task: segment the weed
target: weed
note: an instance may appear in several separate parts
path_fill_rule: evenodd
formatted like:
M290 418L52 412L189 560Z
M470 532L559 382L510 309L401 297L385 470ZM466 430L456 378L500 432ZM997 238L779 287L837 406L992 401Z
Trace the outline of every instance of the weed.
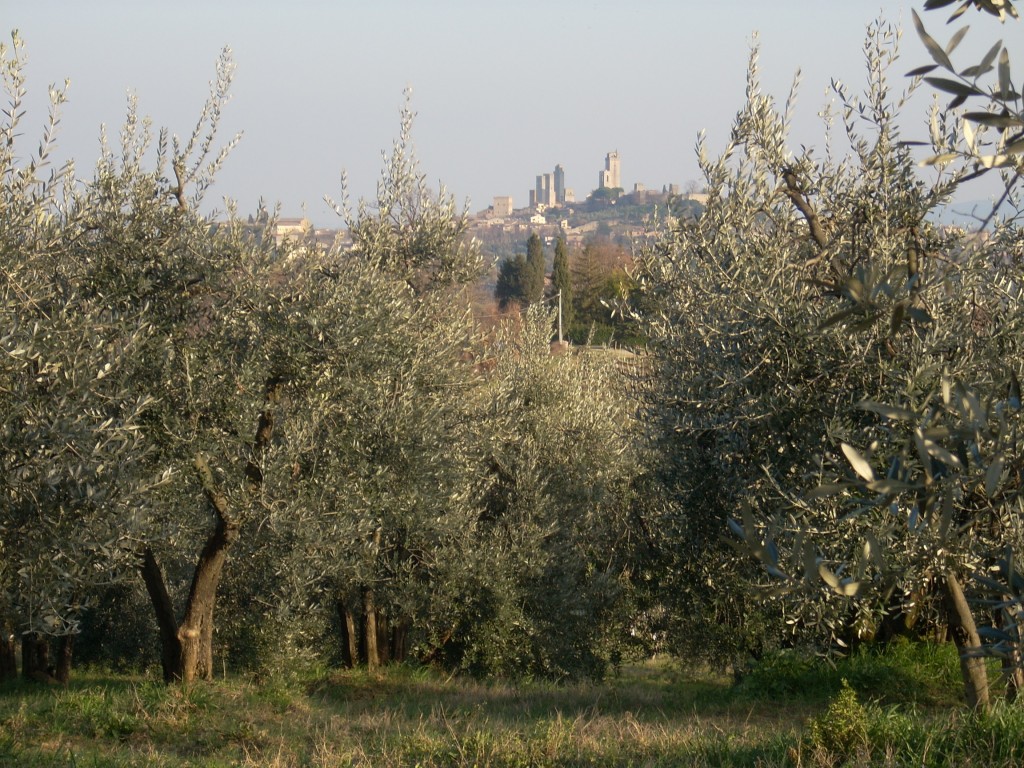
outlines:
M868 718L866 710L847 681L843 679L838 693L825 712L809 721L803 740L804 752L810 755L815 765L836 766L855 760L859 764L866 764L870 751L868 735Z

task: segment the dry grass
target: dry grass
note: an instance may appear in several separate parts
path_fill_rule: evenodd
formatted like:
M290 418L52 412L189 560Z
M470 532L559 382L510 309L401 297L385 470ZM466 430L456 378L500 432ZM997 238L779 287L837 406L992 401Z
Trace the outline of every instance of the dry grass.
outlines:
M833 758L805 741L805 724L828 707L828 695L799 698L753 697L733 689L727 680L708 674L685 673L671 664L653 663L625 670L620 676L601 684L492 683L445 678L428 671L397 668L381 674L350 672L288 680L231 680L200 684L189 690L165 687L154 679L94 673L82 674L66 689L12 685L0 690L0 766L265 766L276 768L355 766L616 766L821 765ZM945 706L896 712L871 705L868 715L878 743L865 745L873 763L888 765L950 765L990 743L1008 757L997 764L1012 765L1020 755L996 743L1001 733L981 726L976 739L952 750L952 735L962 732L962 714ZM1020 729L1017 720L999 726L1009 733Z

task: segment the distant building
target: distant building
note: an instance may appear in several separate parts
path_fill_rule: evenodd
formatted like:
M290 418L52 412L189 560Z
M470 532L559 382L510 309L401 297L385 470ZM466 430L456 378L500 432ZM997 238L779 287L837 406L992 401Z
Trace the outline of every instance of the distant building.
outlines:
M621 188L620 161L618 150L607 153L605 161L605 169L599 174L599 183L598 187L601 189L612 189Z
M564 185L564 167L557 164L553 173L547 173L536 176L535 185L530 192L530 208L537 208L541 206L554 207L564 204L566 200L567 191Z
M274 230L274 235L276 243L280 246L285 239L289 239L295 241L301 240L313 233L311 222L305 218L278 218Z
M535 200L534 207L542 205L552 207L556 205L557 201L553 174L548 173L536 176L535 195Z
M510 196L495 196L493 199L493 214L497 217L507 217L512 215L513 207L513 198Z

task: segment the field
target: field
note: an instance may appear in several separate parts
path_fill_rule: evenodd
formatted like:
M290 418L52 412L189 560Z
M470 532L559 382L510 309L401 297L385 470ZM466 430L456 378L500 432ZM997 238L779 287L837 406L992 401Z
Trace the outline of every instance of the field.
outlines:
M694 672L668 660L630 666L600 684L498 683L443 677L433 670L398 667L376 674L309 669L268 677L232 677L183 689L163 686L154 675L127 675L81 670L67 688L11 683L0 690L0 764L15 766L583 766L915 765L1018 765L1024 762L1024 711L1002 705L989 715L971 715L960 706L956 660L949 649L907 644L880 655L863 653L836 663L780 655L750 672L740 684L708 672Z

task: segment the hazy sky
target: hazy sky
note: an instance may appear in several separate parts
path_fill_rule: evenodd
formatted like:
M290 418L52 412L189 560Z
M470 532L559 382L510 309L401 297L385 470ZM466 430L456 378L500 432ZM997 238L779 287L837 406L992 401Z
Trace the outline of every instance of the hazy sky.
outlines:
M411 85L417 118L414 137L423 172L434 186L441 181L474 211L487 207L495 195L512 195L516 206L526 205L536 175L564 165L567 183L581 198L594 188L607 151L620 151L623 186L686 183L698 177L693 148L698 130L706 129L710 148L721 148L744 95L744 77L752 33L759 32L764 89L783 100L795 71L802 68L797 141L820 144L822 135L816 115L830 97L826 92L831 76L858 87L864 82L862 49L866 24L880 16L904 26L903 57L892 74L900 87L904 72L929 60L911 25L910 10L924 3L869 0L415 0L175 0L3 0L5 31L18 28L27 45L30 111L24 126L27 153L44 121L46 85L70 78L71 88L59 138L61 151L76 158L80 175L87 175L97 155L100 123L116 138L129 90L137 94L141 111L179 135L190 133L222 47L230 46L237 69L222 136L245 131L210 198L235 198L242 213L253 212L260 197L281 204L283 216L307 215L322 227L338 223L321 198L340 195L340 171L346 168L354 196L373 195L381 154L396 135L404 88ZM972 29L963 47L980 51L1001 35L1013 50L1024 46L1024 23L1001 25L990 17L969 13ZM924 19L942 41L950 35L943 13L929 12Z

